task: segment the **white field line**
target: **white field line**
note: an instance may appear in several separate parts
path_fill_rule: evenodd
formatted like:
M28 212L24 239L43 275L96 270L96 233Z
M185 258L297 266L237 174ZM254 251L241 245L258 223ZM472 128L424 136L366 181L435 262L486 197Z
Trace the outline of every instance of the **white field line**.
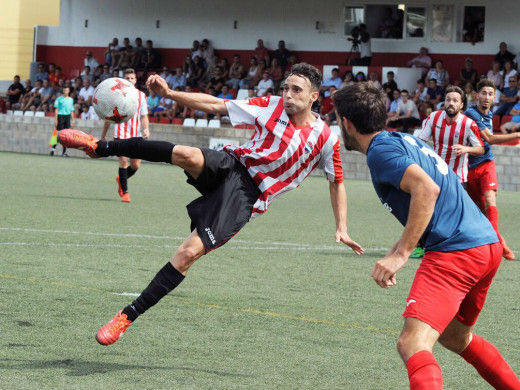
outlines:
M219 249L262 250L294 250L298 251L315 250L335 251L342 252L349 249L344 245L338 244L334 246L322 245L316 245L290 242L270 241L250 241L237 239L233 239ZM61 230L53 230L28 228L0 227L0 231L15 231L33 233L68 234L72 235L91 236L113 237L164 240L182 241L187 237L173 236L162 236L139 234L106 233L96 232L84 232ZM64 243L57 243L49 242L45 243L37 242L0 242L0 245L38 246L71 247L113 247L117 248L121 247L126 248L176 248L178 245L146 245L124 244L86 244ZM365 250L372 251L386 251L390 248L365 248ZM238 244L251 244L249 245L236 245Z

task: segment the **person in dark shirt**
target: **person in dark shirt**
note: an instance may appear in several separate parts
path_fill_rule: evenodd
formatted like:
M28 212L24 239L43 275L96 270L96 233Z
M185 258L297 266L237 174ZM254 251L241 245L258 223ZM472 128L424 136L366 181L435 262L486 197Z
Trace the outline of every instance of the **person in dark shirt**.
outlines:
M499 46L499 52L497 53L495 57L495 61L499 61L501 69L503 69L504 63L507 61L511 61L515 58L514 54L513 54L507 50L507 45L505 42L501 42Z
M465 67L460 71L459 80L459 84L462 86L466 85L466 83L471 83L471 84L474 88L476 85L478 73L476 69L474 68L473 67L473 62L472 58L467 57L465 61Z
M278 48L274 53L274 59L275 57L284 72L286 68L288 63L288 58L289 58L291 54L289 50L285 48L285 41L281 40L280 40L278 44Z
M9 87L5 95L8 97L8 102L7 109L19 109L19 104L20 98L24 91L24 88L20 82L20 76L16 75L13 80L14 82Z
M389 71L388 73L387 71L387 80L388 81L383 84L383 89L386 93L390 101L394 100L393 99L393 92L398 89L397 83L395 82L394 77L395 76L393 71Z

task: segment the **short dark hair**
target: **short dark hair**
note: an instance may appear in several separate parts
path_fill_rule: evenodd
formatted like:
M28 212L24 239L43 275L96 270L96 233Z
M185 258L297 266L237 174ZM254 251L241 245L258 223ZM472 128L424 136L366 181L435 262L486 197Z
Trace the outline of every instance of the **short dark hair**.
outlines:
M332 97L337 112L339 116L338 121L347 118L355 127L360 134L371 134L382 130L385 126L387 117L386 108L386 93L370 81L366 82L359 82L349 86L344 87L336 91Z
M491 80L486 78L479 81L477 85L477 92L479 92L485 87L490 87L494 89L496 88L495 83Z
M404 93L409 94L409 91L405 89L403 89L402 88L401 93Z
M315 91L319 91L321 85L322 75L318 69L311 65L306 63L300 63L292 66L288 77L294 75L298 76L303 77L309 80L311 84L311 88Z
M136 74L135 70L132 68L128 68L124 71L124 75L131 74Z
M437 79L433 78L430 78L429 81L435 81L433 82L437 83Z
M465 96L465 95L463 91L460 87L456 86L450 86L446 88L445 95L449 94L447 93L455 92L461 95L461 99L464 100Z

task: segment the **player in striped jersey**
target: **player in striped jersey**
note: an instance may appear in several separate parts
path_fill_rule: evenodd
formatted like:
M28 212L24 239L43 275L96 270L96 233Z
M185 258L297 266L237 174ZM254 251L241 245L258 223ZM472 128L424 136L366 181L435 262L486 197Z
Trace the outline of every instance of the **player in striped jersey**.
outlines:
M478 128L475 122L461 113L464 105L464 93L459 87L451 86L446 89L445 107L444 110L434 112L430 114L424 124L419 138L427 142L432 138L435 152L445 161L458 177L464 187L466 187L468 172L468 155L482 155L484 151L483 143L480 137Z
M92 157L104 157L112 155L121 155L177 165L185 170L189 182L203 195L186 206L191 220L191 234L179 247L171 260L161 269L141 295L98 331L96 338L99 343L106 345L114 343L133 321L181 283L189 269L198 258L226 243L251 219L266 212L269 205L279 196L296 187L317 167L322 168L329 182L330 198L336 224L335 241L348 245L357 254L363 253L363 248L349 237L347 230L347 197L343 179L339 139L311 108L313 103L318 99L321 80L321 73L309 64L298 64L293 66L284 85L283 98L271 96L238 101L220 99L207 94L172 91L164 80L157 75L149 76L147 86L161 96L169 98L189 108L214 114L228 115L233 125L242 123L255 124L255 130L250 141L239 147L228 145L219 151L172 144L167 142L149 141L136 138L104 142L77 130L70 130L62 134L60 141L67 146L82 149Z
M141 137L145 139L149 138L149 131L148 108L146 96L142 91L139 91L139 102L137 112L131 119L123 123L113 124L114 134L114 139L127 139L135 137ZM116 179L118 186L118 194L122 197L122 201L128 203L132 201L128 192L128 179L134 175L140 167L141 159L134 159L123 156L119 156L119 170ZM131 68L127 68L124 73L124 78L129 81L135 86L137 80L135 70ZM106 141L106 135L110 126L109 122L105 120L103 131L101 136L101 140Z

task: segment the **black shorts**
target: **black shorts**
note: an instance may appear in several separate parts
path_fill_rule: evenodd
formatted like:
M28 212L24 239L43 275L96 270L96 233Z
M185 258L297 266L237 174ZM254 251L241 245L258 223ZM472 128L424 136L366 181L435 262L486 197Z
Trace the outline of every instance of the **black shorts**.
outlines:
M71 115L58 115L58 120L57 129L58 131L71 128Z
M203 195L187 205L187 210L191 220L191 231L196 230L204 245L206 253L224 244L241 230L251 217L253 207L261 192L243 165L236 159L226 152L209 149L201 148L205 161L203 171L197 180L193 179L189 173L185 172L188 177L187 182L195 187Z

